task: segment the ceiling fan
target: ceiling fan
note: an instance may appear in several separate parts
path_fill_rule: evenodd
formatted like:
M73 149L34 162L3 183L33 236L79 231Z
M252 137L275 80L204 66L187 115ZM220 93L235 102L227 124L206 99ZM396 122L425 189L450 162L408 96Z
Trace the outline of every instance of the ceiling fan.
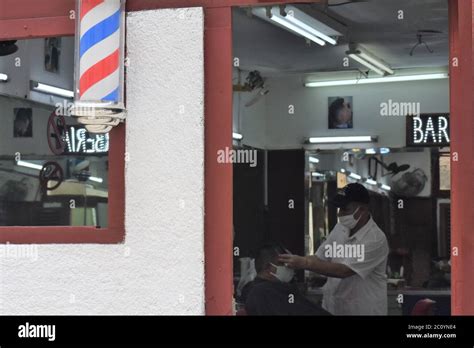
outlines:
M388 165L381 161L377 158L373 156L369 158L368 169L369 167L369 175L373 178L377 178L377 174L378 164L388 172L381 176L384 176L391 175L392 177L401 172L408 170L410 167L410 165L406 164L399 165L395 162L393 162ZM372 174L371 165L373 160L375 163L375 173Z
M411 197L416 196L422 192L425 186L428 179L426 174L420 167L412 171L404 173L403 175L392 183L393 192L400 196Z

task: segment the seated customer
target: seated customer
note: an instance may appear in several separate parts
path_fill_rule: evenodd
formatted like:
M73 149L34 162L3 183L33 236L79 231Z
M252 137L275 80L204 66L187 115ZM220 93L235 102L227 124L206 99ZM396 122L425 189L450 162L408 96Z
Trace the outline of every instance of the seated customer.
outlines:
M256 258L255 263L257 274L255 280L247 284L242 291L242 298L245 303L245 309L248 315L330 315L325 310L308 300L299 292L295 286L289 284L294 275L294 271L286 267L278 261L278 255L285 251L284 249L274 245L269 245L260 249Z

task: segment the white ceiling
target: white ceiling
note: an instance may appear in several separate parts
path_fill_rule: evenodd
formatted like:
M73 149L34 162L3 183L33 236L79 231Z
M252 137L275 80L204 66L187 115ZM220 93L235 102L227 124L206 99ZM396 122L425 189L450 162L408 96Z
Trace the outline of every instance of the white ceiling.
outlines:
M244 70L258 70L265 76L278 75L292 73L344 70L348 69L352 70L356 67L366 68L352 61L349 69L342 66L349 41L359 44L395 68L441 67L448 65L448 7L447 0L375 0L359 1L338 6L330 6L347 1L331 0L328 7L315 4L300 5L299 7L309 13L316 10L323 11L348 27L347 35L339 40L337 46L327 45L322 47L313 43L308 46L305 39L273 25L255 16L249 17L244 8L235 8L233 12L233 40L234 56L240 59L240 68ZM423 45L417 47L412 57L408 54L417 41L416 35L418 30L439 30L442 34L424 34L423 38L434 52L430 53ZM398 19L399 10L403 11L404 20Z

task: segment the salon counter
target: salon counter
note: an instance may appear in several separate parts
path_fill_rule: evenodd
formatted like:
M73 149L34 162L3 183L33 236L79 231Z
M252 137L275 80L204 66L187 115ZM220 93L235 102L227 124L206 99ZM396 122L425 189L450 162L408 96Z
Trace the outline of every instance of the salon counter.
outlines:
M387 291L388 303L388 315L408 315L416 302L421 299L429 298L437 302L438 311L437 314L442 315L450 315L450 303L451 289L431 289L409 288L401 288L399 289L390 289ZM307 290L306 295L312 302L319 303L322 301L322 288L312 288Z

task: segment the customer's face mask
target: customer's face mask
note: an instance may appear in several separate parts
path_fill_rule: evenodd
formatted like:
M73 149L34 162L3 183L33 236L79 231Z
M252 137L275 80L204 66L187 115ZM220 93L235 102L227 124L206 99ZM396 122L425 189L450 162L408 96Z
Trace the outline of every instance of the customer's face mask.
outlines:
M354 212L353 214L346 215L338 217L339 223L340 223L344 226L350 229L352 229L356 226L362 215L360 215L358 219L355 219L354 216L357 212L359 210L359 206Z
M272 263L271 265L273 265L276 269L276 273L270 273L282 282L287 283L291 281L294 276L294 270L289 268L285 266L278 266Z

